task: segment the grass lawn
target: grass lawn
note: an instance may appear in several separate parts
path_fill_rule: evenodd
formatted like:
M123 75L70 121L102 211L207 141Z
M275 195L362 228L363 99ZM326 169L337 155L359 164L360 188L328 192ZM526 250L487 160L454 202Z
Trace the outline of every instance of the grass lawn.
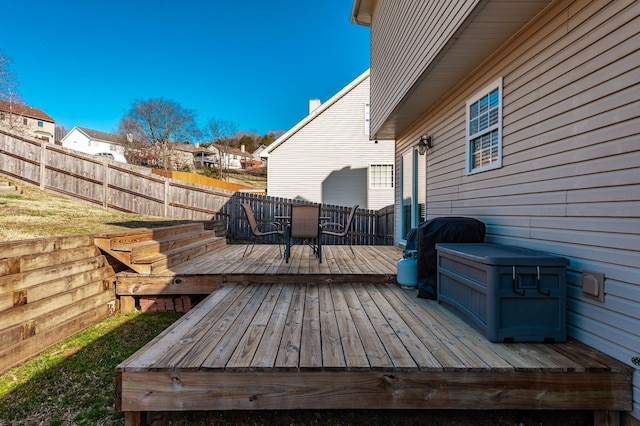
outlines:
M40 356L0 376L0 425L115 425L124 423L124 415L114 410L115 386L115 367L175 321L182 314L168 313L139 313L126 316L115 315L64 341L47 350Z

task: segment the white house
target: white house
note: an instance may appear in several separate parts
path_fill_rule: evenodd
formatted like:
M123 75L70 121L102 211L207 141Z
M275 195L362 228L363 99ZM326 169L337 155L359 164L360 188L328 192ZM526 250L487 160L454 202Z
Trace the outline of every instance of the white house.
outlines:
M568 335L633 367L634 402L629 424L637 424L640 417L640 195L640 2L632 0L607 1L541 0L526 1L454 0L447 2L398 2L394 0L353 0L352 21L371 28L371 139L396 138L395 164L398 169L395 180L396 240L402 243L408 229L423 220L441 216L469 216L482 220L487 226L487 241L546 251L568 258ZM583 280L587 270L603 274L603 284L596 280ZM432 142L424 155L416 153L420 138Z
M125 163L127 162L124 155L125 151L125 141L121 136L81 127L75 126L69 133L62 138L62 146L71 149L88 154L113 159L117 161Z
M245 150L245 146L243 145L239 148L218 144L214 144L209 147L209 150L213 153L214 158L223 169L234 169L236 170L246 168L247 164L251 164L252 155Z
M0 127L48 142L54 142L55 134L55 121L50 116L40 109L17 103L4 101L0 101Z
M247 168L253 166L256 162L252 154L245 151L245 146L243 145L239 148L217 144L210 144L207 148L201 148L194 154L195 158L195 163L204 167L219 168L226 170L232 169L235 170Z
M369 89L370 73L368 69L322 105L318 100L311 100L309 115L267 147L260 155L268 159L267 176L267 193L271 196L307 200L313 202L347 206L358 204L361 208L378 209L393 203L395 169L394 162L394 140L369 140Z

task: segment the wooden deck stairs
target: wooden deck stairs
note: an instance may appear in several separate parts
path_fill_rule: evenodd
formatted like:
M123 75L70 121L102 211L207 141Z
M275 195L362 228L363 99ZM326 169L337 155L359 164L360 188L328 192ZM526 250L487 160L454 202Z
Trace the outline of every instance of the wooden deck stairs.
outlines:
M156 274L169 269L174 266L209 252L226 244L226 237L220 236L220 232L215 229L204 229L211 226L201 222L155 229L145 228L97 234L94 238L95 244L106 253L139 274Z

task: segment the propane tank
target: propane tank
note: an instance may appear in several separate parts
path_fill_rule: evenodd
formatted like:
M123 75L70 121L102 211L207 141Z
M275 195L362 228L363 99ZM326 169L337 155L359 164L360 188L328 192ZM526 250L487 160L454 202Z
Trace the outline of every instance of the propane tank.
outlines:
M397 262L397 281L402 287L413 288L418 287L418 273L417 254L417 250L404 250L402 259Z

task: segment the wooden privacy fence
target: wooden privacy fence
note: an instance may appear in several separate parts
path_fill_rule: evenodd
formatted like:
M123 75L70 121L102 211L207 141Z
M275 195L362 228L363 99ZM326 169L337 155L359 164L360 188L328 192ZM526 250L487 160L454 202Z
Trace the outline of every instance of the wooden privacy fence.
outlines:
M251 238L251 231L245 214L241 207L242 202L250 205L257 219L261 221L274 222L278 221L277 216L290 216L290 205L295 204L307 204L308 202L301 200L296 200L245 193L236 193L226 205L218 213L217 218L223 220L227 223L227 230L229 238L236 240L247 240ZM393 227L389 228L389 224L393 225L393 205L379 211L364 209L357 209L351 230L351 234L353 239L352 243L356 245L393 245ZM346 223L351 206L341 206L321 204L320 216L327 217L326 222ZM347 244L346 240L326 235L323 239L323 244ZM260 241L277 243L277 236L269 236Z
M0 172L44 189L74 197L89 203L130 213L187 220L202 220L221 219L225 222L229 237L236 240L248 240L251 235L241 204L248 201L259 219L274 221L276 216L289 214L290 204L307 202L303 201L238 192L185 182L158 175L150 169L92 156L33 139L25 138L0 130ZM354 245L393 245L394 206L389 206L379 210L358 209L353 224ZM322 204L321 215L328 217L331 222L345 223L351 206L339 206ZM345 240L333 237L326 237L325 244L342 244Z
M49 143L22 137L0 130L0 172L44 189L75 197L87 202L120 211L154 216L192 220L210 220L228 201L233 193L231 191L178 181L153 174L151 169L116 162L84 154Z

